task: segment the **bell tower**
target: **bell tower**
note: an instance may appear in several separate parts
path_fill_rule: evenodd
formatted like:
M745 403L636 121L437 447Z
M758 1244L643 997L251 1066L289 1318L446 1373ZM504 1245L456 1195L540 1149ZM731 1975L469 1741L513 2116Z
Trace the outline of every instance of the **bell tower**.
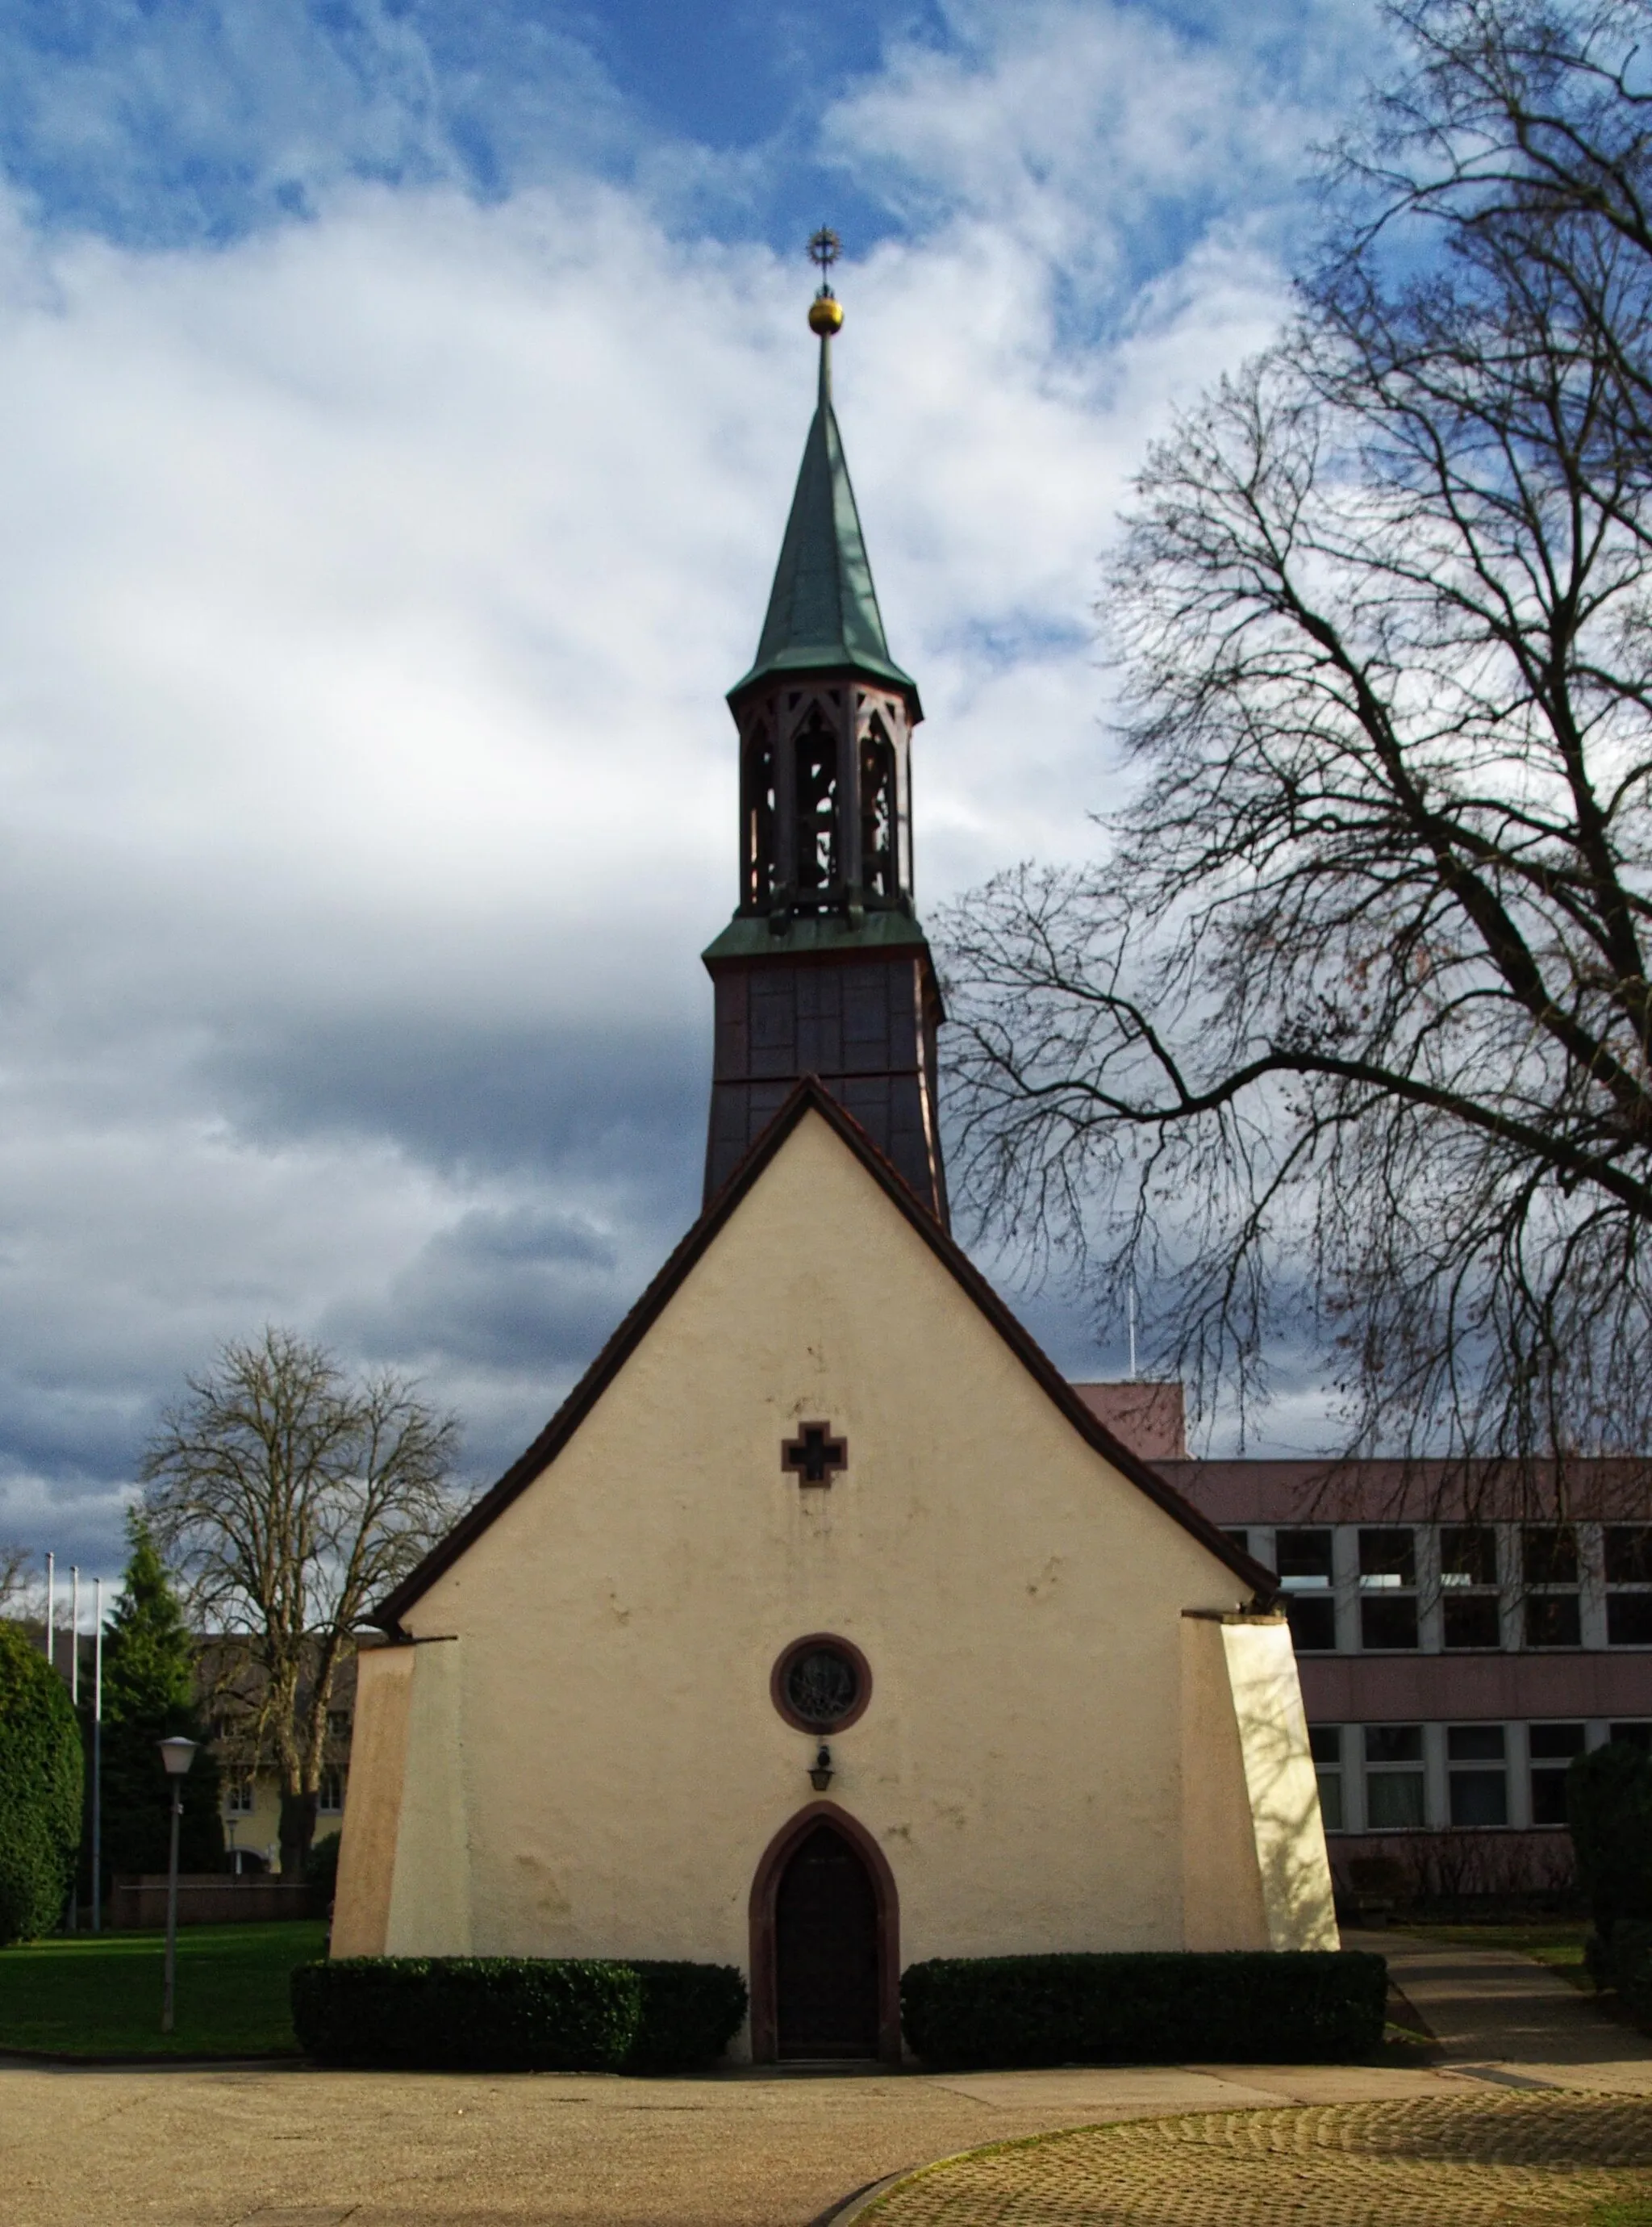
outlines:
M930 953L913 908L910 741L922 714L915 682L890 660L832 399L830 348L844 317L826 277L839 242L825 231L809 243L823 278L807 319L820 342L819 392L756 659L728 696L740 749L739 899L731 922L703 954L715 989L715 1056L705 1194L709 1201L803 1075L814 1075L859 1123L943 1225L948 1217L936 1115L936 1032L943 1014Z

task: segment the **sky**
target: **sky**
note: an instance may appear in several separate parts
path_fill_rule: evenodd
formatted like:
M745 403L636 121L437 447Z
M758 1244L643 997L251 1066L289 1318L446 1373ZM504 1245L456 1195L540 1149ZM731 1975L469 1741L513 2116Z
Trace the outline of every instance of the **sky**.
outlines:
M724 692L750 661L813 396L807 235L825 220L844 237L835 393L893 654L923 688L915 774L921 912L1020 859L1084 856L1118 790L1096 606L1101 558L1149 442L1212 380L1265 344L1289 308L1288 271L1314 220L1311 160L1384 54L1367 0L0 0L0 1539L112 1573L144 1439L221 1343L277 1323L328 1343L348 1365L402 1369L464 1420L467 1472L485 1483L537 1432L697 1211L710 1064L710 994L698 957L734 904L735 756ZM1023 1304L1057 1362L1077 1375L1122 1373L1123 1337L1049 1287ZM1283 1402L1266 1444L1311 1452L1318 1409L1310 1384Z

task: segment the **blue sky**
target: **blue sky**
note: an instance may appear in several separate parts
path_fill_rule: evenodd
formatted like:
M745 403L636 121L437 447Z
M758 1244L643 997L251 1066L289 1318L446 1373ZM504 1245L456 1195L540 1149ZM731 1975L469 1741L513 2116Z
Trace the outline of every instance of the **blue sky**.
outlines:
M276 1320L412 1371L465 1415L474 1470L493 1472L536 1430L694 1212L709 1063L709 997L697 957L733 903L734 753L721 693L749 660L812 398L804 238L823 219L845 235L838 399L895 655L919 675L929 718L917 741L920 903L928 908L1016 858L1082 853L1116 790L1095 602L1098 560L1147 444L1204 385L1266 341L1288 308L1287 265L1313 216L1304 175L1382 49L1373 11L1346 0L1232 9L1067 0L839 5L203 4L0 4L0 1536L111 1569L137 1451L159 1406L222 1340ZM1064 1366L1104 1374L1121 1356L1050 1291L1028 1311ZM1320 1427L1311 1384L1281 1407L1272 1442L1306 1446Z

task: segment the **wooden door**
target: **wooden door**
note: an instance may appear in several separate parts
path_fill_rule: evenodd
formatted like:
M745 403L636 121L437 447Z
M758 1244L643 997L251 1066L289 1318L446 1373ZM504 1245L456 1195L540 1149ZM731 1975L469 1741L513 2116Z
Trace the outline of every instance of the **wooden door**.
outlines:
M775 1911L775 1940L777 2051L782 2058L874 2058L878 2054L878 1923L876 1892L864 1860L851 1842L830 1824L823 1822L811 1830L789 1858L778 1886Z

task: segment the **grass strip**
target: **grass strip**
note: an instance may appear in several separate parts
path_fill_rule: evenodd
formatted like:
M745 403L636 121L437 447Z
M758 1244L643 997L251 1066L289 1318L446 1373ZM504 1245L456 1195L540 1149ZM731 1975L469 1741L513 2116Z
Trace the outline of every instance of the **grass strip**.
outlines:
M229 2057L298 2054L289 2008L289 1976L293 1968L322 1954L326 1926L320 1921L293 1920L248 1925L197 1925L181 1928L178 1934L175 2030L168 2037L160 2033L164 1937L156 1930L60 1937L0 1949L0 2048L72 2056Z

